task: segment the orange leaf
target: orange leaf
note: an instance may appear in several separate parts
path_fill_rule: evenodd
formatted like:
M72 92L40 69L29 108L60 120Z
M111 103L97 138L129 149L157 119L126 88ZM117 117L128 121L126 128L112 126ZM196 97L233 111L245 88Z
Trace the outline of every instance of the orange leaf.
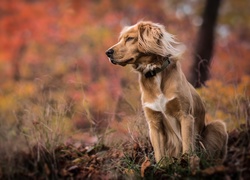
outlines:
M141 177L144 177L145 170L151 165L150 161L148 157L146 157L144 162L142 163L141 168Z

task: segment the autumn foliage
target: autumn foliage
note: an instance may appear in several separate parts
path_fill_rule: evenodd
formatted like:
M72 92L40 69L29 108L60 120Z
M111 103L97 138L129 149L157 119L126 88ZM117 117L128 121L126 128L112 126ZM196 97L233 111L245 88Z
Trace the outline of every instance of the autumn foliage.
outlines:
M42 149L54 152L53 148L58 146L62 142L70 141L75 138L84 142L91 141L80 133L91 131L96 137L99 132L111 133L114 129L118 133L110 137L110 141L119 141L130 133L126 124L142 118L139 91L137 83L137 74L131 71L129 67L120 67L112 65L105 56L106 49L115 43L123 26L133 24L140 20L149 20L163 24L170 33L175 34L177 39L183 43L178 47L184 51L181 62L186 76L190 76L189 68L192 63L195 42L200 20L202 6L199 2L148 0L123 0L119 1L105 0L92 1L88 0L17 0L0 0L0 143L1 155L7 152L12 153L22 150L27 150L35 144ZM218 119L224 120L230 130L250 121L249 103L250 91L250 59L249 31L250 25L247 6L248 1L235 2L231 0L223 2L219 18L215 42L216 46L210 69L211 79L198 91L206 103L207 111L207 121ZM84 149L86 157L92 160L91 154ZM7 156L8 162L12 162L11 156ZM133 136L140 134L133 130ZM69 156L65 153L58 156ZM78 159L78 154L72 156Z

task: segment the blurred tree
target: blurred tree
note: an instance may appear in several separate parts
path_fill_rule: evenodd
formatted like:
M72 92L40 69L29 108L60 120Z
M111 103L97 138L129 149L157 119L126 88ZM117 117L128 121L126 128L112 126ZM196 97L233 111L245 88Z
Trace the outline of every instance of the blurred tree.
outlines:
M204 10L203 17L203 21L198 33L198 37L197 39L196 46L194 54L194 62L191 68L191 76L190 80L191 84L198 88L205 84L205 80L209 79L209 68L210 66L213 53L214 45L214 32L218 15L219 8L221 3L221 0L206 0L206 4Z
M23 56L24 55L27 48L27 45L24 43L22 43L19 48L18 51L19 52L16 52L14 57L13 58L12 62L13 66L13 77L12 77L15 81L19 81L20 79L20 62Z

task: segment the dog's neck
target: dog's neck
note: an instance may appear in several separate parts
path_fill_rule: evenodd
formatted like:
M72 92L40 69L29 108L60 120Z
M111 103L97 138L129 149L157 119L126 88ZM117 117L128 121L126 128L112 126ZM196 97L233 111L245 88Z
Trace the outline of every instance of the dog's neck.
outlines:
M161 67L156 67L155 69L151 70L144 74L146 78L150 78L156 76L156 74L161 72L166 68L167 68L170 63L171 63L169 57L171 56L170 54L165 57L163 57L163 63Z
M168 55L164 57L155 55L154 56L140 57L146 59L147 57L148 63L142 64L140 64L140 63L133 66L134 68L135 69L141 73L146 77L144 78L151 78L155 76L156 76L156 74L161 72L167 68L171 63L170 59L171 55L170 53L169 55Z

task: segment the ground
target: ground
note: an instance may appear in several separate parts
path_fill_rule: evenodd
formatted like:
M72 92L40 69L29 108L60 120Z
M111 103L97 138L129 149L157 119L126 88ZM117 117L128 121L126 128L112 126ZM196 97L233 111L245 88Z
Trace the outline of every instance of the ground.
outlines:
M227 156L223 164L217 165L200 160L197 164L193 164L194 167L191 167L186 158L174 159L169 163L167 167L159 167L154 161L152 148L149 143L141 144L129 142L123 143L120 148L114 147L108 147L101 143L93 145L86 145L79 143L70 143L59 146L52 152L49 152L41 147L35 146L29 153L19 152L14 156L16 166L14 171L5 167L1 167L0 176L1 179L73 179L149 179L181 179L185 178L200 179L250 179L250 131L245 124L240 127L229 133L228 150Z

